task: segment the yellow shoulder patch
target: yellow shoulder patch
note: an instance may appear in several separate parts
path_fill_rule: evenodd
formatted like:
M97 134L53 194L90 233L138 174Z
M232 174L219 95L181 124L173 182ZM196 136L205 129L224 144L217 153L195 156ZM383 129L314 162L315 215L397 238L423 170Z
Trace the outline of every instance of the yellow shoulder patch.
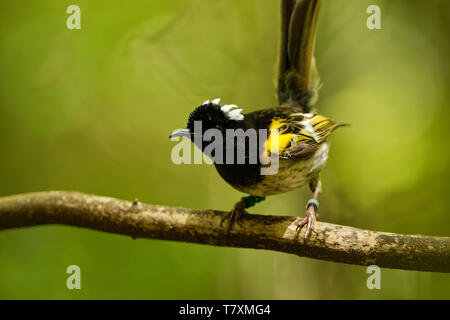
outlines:
M268 138L265 144L265 150L264 154L270 156L271 153L283 154L286 152L294 152L298 153L299 146L305 149L307 145L315 148L326 139L329 134L339 125L329 118L322 115L294 113L285 118L277 118L273 120L269 126ZM276 130L277 134L272 134L272 130ZM277 138L277 141L272 140ZM276 148L279 150L272 150Z
M274 151L279 154L283 153L285 149L289 146L290 141L293 139L294 135L293 133L285 133L287 129L287 123L285 119L274 119L270 125L268 129L269 130L268 134L268 138L265 144L265 149L268 156L275 150L272 150L273 147L279 149ZM272 129L279 133L274 136ZM278 142L272 140L276 136Z

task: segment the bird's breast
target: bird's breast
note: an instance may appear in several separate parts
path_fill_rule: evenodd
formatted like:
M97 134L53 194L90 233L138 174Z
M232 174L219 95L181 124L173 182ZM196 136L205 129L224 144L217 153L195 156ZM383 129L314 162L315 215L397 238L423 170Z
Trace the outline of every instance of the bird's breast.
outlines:
M256 196L267 196L287 192L302 187L307 184L318 175L326 163L328 156L329 147L327 143L323 143L313 156L308 159L280 159L278 170L275 174L263 176L263 178L258 182L252 185L246 186L235 186L235 188L243 192Z

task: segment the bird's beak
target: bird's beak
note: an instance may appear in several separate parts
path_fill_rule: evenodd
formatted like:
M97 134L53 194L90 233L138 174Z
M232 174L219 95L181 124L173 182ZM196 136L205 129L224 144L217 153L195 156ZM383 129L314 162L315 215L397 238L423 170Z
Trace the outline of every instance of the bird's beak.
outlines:
M184 136L188 138L192 137L191 136L191 134L189 130L187 129L177 129L172 132L172 134L168 137L171 138L182 136Z

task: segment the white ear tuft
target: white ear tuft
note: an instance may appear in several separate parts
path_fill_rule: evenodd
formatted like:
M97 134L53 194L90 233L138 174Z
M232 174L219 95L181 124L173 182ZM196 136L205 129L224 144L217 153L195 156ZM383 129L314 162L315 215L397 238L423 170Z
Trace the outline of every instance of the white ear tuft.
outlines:
M244 119L244 117L241 113L242 109L237 109L231 110L234 108L238 108L238 106L233 104L229 105L225 105L221 107L222 112L225 114L228 119L233 120L239 121Z
M237 108L237 105L231 104L229 105L223 105L221 108L221 110L225 113L229 112L232 108Z
M207 100L203 102L202 105L210 104L210 100Z
M213 100L212 101L213 104L217 104L218 105L219 104L221 99L219 98L217 98Z
M244 119L244 117L241 113L242 109L240 107L239 109L235 109L228 112L225 112L225 116L226 115L228 119L233 120L239 121Z

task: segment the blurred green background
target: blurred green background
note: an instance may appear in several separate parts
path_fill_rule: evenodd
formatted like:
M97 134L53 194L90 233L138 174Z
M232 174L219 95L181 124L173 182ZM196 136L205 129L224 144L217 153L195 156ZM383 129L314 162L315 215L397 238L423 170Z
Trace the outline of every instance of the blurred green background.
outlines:
M206 99L221 97L223 103L234 103L249 111L277 105L274 87L279 35L279 0L172 0L86 1L1 1L0 11L0 196L41 190L73 190L163 205L229 210L241 194L223 182L213 167L208 165L176 166L170 160L171 148L176 144L167 138L171 130L185 126L189 112ZM449 1L407 1L323 0L319 18L316 46L316 54L323 84L317 107L321 112L339 121L352 123L351 127L340 130L331 137L331 155L323 174L324 190L321 200L321 219L328 222L384 231L449 236L450 222L448 125L449 41ZM359 299L450 298L450 275L382 269L381 290L368 290L366 268L313 260L274 252L138 239L64 226L41 226L0 232L0 298L88 299L92 298L179 299ZM249 211L267 214L302 215L310 192L306 189L272 197ZM72 264L81 266L82 290L66 290L66 267ZM368 30L366 9L371 3L381 6L382 30ZM66 9L72 3L81 7L81 30L68 30Z

